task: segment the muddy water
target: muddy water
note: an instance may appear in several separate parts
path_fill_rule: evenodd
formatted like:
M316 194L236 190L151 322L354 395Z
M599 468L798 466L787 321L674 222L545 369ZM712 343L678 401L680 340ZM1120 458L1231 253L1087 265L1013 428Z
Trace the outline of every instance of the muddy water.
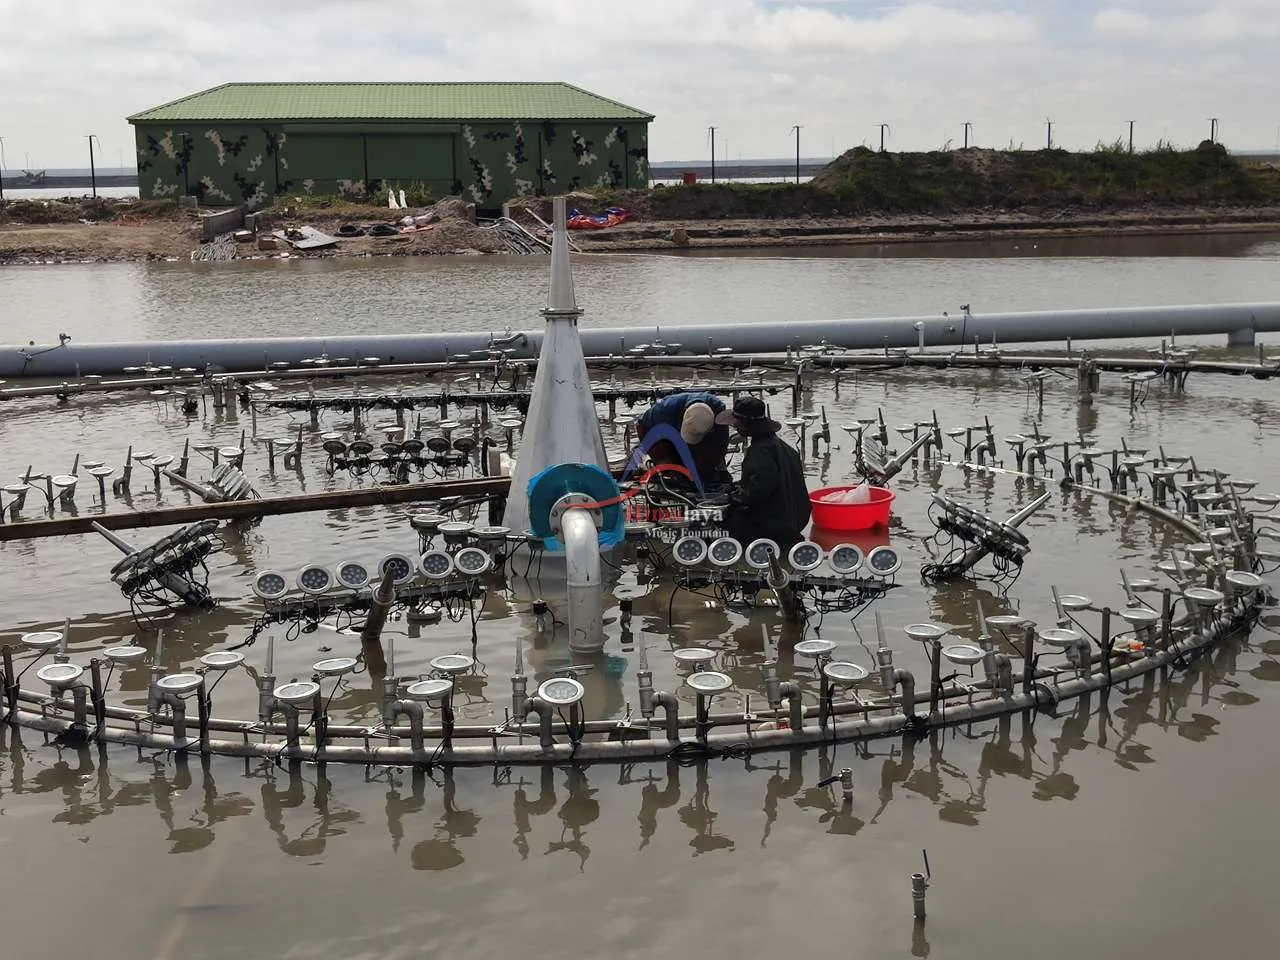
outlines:
M0 732L0 835L13 878L0 901L5 954L40 957L91 936L96 957L405 957L426 954L485 957L516 949L602 955L743 956L804 947L874 956L1204 956L1267 957L1280 926L1268 904L1279 872L1268 850L1275 778L1270 731L1280 719L1280 637L1264 629L1190 669L1045 715L946 731L913 745L890 741L686 767L664 762L573 770L464 770L454 774L189 761L122 750L57 750L32 733ZM1262 244L1223 258L883 260L873 289L854 261L611 260L607 279L590 260L578 291L594 322L679 318L670 283L703 320L726 289L755 288L750 317L907 313L946 308L951 289L986 290L995 308L1088 303L1271 299L1280 295L1273 249ZM1184 397L1158 386L1131 411L1127 386L1108 376L1094 409L1078 409L1067 381L1050 383L1041 407L1015 372L816 378L803 405L832 419L833 449L805 459L811 486L843 482L850 470L844 422L882 410L890 426L938 413L945 429L991 418L998 437L1028 432L1185 453L1275 490L1275 387L1262 382L1193 377ZM887 538L907 557L897 587L856 619L829 613L819 627L844 656L869 666L872 611L881 613L901 662L922 675L924 660L899 631L904 624L931 618L972 640L974 596L991 612L1018 611L1042 623L1053 618L1050 586L1120 605L1119 570L1145 575L1182 535L1091 495L1059 494L1025 526L1034 548L1020 579L1009 588L925 589L915 574L937 551L926 509L933 489L1000 516L1015 510L1042 489L1006 476L978 477L948 467L909 469L897 481L896 523ZM241 333L260 269L274 269L284 295L268 306L306 327L297 297L328 303L318 330L396 329L421 310L441 317L456 265L371 264L388 284L442 291L428 302L369 304L370 280L344 264L306 265L306 284L277 264L217 271L170 267L0 272L0 296L20 316L42 316L96 337L166 336L216 318ZM165 620L167 665L175 668L245 637L260 608L247 589L251 572L417 549L402 508L366 509L270 520L230 535L211 567L216 613ZM759 696L760 623L783 633L783 667L808 682L808 668L785 652L796 637L773 612L708 609L703 599L642 582L625 558L618 588L637 597L631 638L611 623L608 656L583 676L592 715L620 715L635 698L636 636L643 627L658 685L679 688L670 646L711 645L743 695ZM176 453L183 441L237 443L248 417L186 419L147 400L55 407L46 401L8 405L0 422L0 474L66 469L75 453L118 464L128 443ZM2 640L72 617L72 659L83 661L103 644L142 635L105 573L118 555L101 540L79 537L0 546ZM561 637L536 634L525 597L542 591L517 570L494 581L474 630L478 673L464 687L468 722L501 718L516 639L538 679L569 660ZM486 262L465 289L473 329L509 315L526 324L540 284L526 263L500 269ZM469 615L434 626L391 623L401 673L417 673L436 654L472 649ZM262 447L251 445L247 468L266 496L347 484L325 475L313 448L301 473L268 473ZM347 637L277 633L277 673L305 673L323 648L346 651ZM908 883L926 847L935 874L925 928L912 927ZM217 714L247 716L254 708L249 672L236 672L215 691ZM357 676L333 701L337 713L367 717L376 710L366 677ZM848 810L821 780L848 765L857 795ZM146 687L142 669L113 676L118 698L137 703ZM288 434L294 422L281 413L260 416L259 436ZM157 494L135 481L135 507L156 503ZM157 495L165 505L188 502L167 485ZM247 649L253 670L262 669L262 642ZM88 488L78 498L81 514L98 509ZM90 290L99 311L92 323L81 310ZM146 320L122 303L148 304Z

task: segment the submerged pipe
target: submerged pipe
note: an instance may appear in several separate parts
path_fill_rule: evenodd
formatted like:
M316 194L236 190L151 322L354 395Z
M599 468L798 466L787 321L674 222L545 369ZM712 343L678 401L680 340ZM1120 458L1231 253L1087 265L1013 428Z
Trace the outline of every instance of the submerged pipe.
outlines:
M882 349L886 347L963 346L996 338L1003 343L1029 343L1076 339L1120 339L1280 331L1280 303L1239 303L1231 304L1114 308L1021 312L979 315L813 320L782 320L764 323L645 326L580 330L582 349L587 356L609 356L638 345L663 341L731 346L738 352L783 353L790 347L819 342L852 349ZM491 332L434 334L90 343L0 346L0 378L109 375L150 358L175 366L219 371L259 371L268 363L297 363L324 354L353 356L378 355L387 363L443 362L455 353L488 350L494 338ZM529 331L512 349L511 359L534 359L540 350L544 333Z
M539 741L542 751L550 751L554 746L554 742L552 730L552 722L554 714L554 708L544 700L536 696L527 699L524 706L526 719L529 713L535 713L539 718Z
M411 749L416 755L425 752L424 720L425 710L420 702L409 700L396 700L387 707L384 717L388 729L394 728L397 721L403 716L407 716L409 720Z
M571 650L581 652L598 652L604 648L603 616L603 591L598 533L592 513L579 507L566 510L561 520L561 537L565 547L569 644Z
M370 610L361 633L361 643L367 655L369 647L377 647L378 653L381 654L381 635L389 612L396 598L394 586L395 572L389 565L372 594Z

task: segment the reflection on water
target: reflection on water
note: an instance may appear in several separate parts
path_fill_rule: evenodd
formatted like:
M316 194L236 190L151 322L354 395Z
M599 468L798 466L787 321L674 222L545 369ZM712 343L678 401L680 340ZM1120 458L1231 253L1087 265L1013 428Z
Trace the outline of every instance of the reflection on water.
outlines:
M405 848L413 870L441 871L463 865L481 833L509 832L516 858L557 857L587 871L603 803L635 809L632 840L625 842L611 825L604 845L644 850L665 830L682 835L690 858L731 852L744 842L768 848L785 808L828 834L853 837L876 825L893 803L916 797L929 802L941 822L976 828L986 814L992 781L1022 782L1031 798L1043 802L1074 801L1087 787L1071 774L1072 754L1096 751L1127 771L1138 772L1157 761L1151 735L1170 730L1185 740L1203 744L1215 736L1223 711L1255 705L1259 697L1239 689L1238 675L1280 681L1280 639L1254 646L1229 643L1181 671L1154 673L1069 703L1057 716L1030 712L904 738L745 757L736 762L677 759L590 767L493 768L491 773L460 769L379 767L365 770L291 762L236 761L105 749L95 746L52 748L30 731L0 728L0 814L19 797L55 795L51 823L82 827L131 807L151 806L163 825L169 854L191 854L214 844L223 823L260 813L283 856L320 858L333 843L385 828L393 853ZM846 766L854 771L855 795L851 804L840 797L839 772ZM739 764L743 777L725 777L724 769ZM490 838L484 859L491 859L495 846ZM497 797L510 798L505 815Z

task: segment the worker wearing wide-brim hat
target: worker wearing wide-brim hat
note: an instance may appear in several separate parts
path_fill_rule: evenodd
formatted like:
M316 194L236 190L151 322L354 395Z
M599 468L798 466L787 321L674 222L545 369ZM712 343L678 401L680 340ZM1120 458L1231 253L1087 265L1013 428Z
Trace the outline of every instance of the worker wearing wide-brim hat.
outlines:
M769 417L765 402L757 396L744 395L738 398L731 409L721 413L715 418L718 424L736 428L749 442L743 458L741 479L732 492L725 522L730 535L745 545L758 538L773 539L784 552L801 540L811 517L811 506L801 460L797 451L778 436L781 424Z

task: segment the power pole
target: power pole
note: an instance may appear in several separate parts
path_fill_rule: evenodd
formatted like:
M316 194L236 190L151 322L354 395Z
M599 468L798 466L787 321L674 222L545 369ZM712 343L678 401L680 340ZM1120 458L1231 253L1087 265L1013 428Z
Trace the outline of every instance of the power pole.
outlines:
M795 159L795 180L798 185L800 181L800 131L802 128L799 124L792 127L795 137L795 144L796 148Z
M964 122L963 126L964 130L964 147L966 150L969 146L970 140L970 136L973 126L972 122Z
M714 125L709 127L711 162L711 181L714 185L716 181L715 164L715 133L717 128Z
M1211 127L1210 138L1210 142L1216 144L1217 140L1218 122L1218 118L1210 118Z
M1134 134L1135 120L1128 120L1129 131L1128 152L1133 155L1134 152Z
M4 138L0 136L0 202L2 202L4 198L3 187L3 180L5 164L4 153Z
M1052 129L1053 123L1050 119L1046 118L1047 132L1047 145L1046 149L1051 150L1053 149Z
M885 152L885 144L886 132L891 132L889 124L885 123L879 123L880 135L880 152Z
M95 135L91 134L87 136L89 149L89 153L91 176L92 194L93 198L97 198L96 187L96 171L93 146L94 144Z

